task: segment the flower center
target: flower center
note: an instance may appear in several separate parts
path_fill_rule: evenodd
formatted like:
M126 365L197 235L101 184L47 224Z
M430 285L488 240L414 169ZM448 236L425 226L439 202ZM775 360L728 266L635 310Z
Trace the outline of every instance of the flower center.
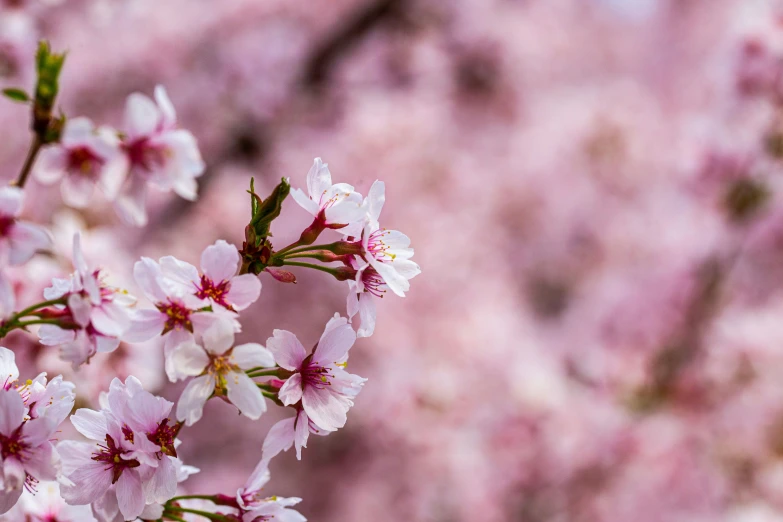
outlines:
M304 359L300 372L302 383L302 387L311 386L320 389L331 385L330 379L332 376L329 369L312 362L312 354Z
M170 155L170 151L166 148L162 146L151 144L148 137L142 137L124 146L126 152L130 160L131 166L148 173L163 166Z
M9 237L11 230L16 222L15 218L11 216L3 215L5 216L0 216L0 237Z
M216 284L216 283L205 275L202 275L200 284L197 288L196 296L201 299L209 299L218 304L228 309L233 311L232 307L226 300L230 287L230 281L224 280Z
M377 297L382 297L386 292L384 280L376 270L369 265L362 273L362 282L364 286L364 290Z
M374 258L380 261L392 261L396 258L395 254L388 253L389 247L384 241L384 237L391 233L385 229L380 229L371 233L368 239L367 250Z
M28 449L28 445L21 440L21 425L11 436L7 437L1 434L0 435L0 454L4 460L5 459L14 456L21 459L23 452Z
M176 301L169 301L165 303L159 303L157 307L159 311L167 316L163 334L175 329L184 329L193 332L193 326L190 318L191 310L181 303Z
M168 425L169 419L167 418L160 422L155 432L147 434L147 438L161 448L161 452L172 457L177 457L174 441L182 424L175 424L173 427Z
M136 460L125 460L120 456L130 452L123 450L116 445L112 437L106 434L106 446L98 445L101 450L91 456L92 460L105 463L109 466L104 469L108 470L111 469L113 473L112 483L115 484L125 469L138 467L141 464Z
M105 161L87 147L82 146L70 150L68 157L68 171L72 173L81 175L90 178L96 178L99 169Z

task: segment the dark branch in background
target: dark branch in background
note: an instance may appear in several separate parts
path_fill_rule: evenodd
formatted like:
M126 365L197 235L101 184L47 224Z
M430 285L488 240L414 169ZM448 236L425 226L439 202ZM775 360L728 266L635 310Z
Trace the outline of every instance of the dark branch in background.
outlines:
M361 7L348 17L345 23L337 27L325 37L306 61L300 83L305 90L316 90L322 87L327 81L331 72L342 57L370 32L384 22L402 15L404 5L409 0L376 0Z

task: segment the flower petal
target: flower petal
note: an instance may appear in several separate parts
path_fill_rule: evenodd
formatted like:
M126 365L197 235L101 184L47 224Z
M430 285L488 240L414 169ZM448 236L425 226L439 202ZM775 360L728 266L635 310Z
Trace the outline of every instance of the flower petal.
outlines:
M215 243L207 247L203 252L201 256L201 268L204 274L216 284L221 282L230 280L238 271L240 262L240 257L237 248L223 240L219 240Z
M301 400L302 396L302 383L301 374L297 373L287 379L278 392L278 397L285 406L295 404Z
M271 352L258 343L248 343L236 346L232 351L231 356L231 361L244 371L252 368L261 367L270 368L275 366L275 362L274 357Z
M228 399L246 416L254 420L258 419L266 410L266 403L262 393L253 380L244 373L236 372L228 372L225 377Z
M292 371L299 368L307 355L305 349L294 334L288 331L275 329L273 332L273 337L268 338L266 345L267 349L273 354L276 362L282 367Z
M181 396L177 405L176 415L179 421L184 421L187 426L190 426L202 418L204 405L214 391L215 385L215 381L213 377L209 375L205 375L194 379L188 383Z

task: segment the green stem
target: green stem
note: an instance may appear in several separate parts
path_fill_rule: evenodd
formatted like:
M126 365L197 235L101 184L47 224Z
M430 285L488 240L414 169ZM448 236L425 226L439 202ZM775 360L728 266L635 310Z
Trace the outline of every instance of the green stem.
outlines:
M280 251L274 253L272 257L286 257L291 255L310 251L325 250L332 251L335 247L336 243L329 243L331 244L312 245L295 248L288 247Z
M279 368L267 369L263 369L259 370L255 369L247 370L246 373L251 378L259 377L268 376L278 376Z
M14 324L14 328L22 328L33 325L49 324L56 325L62 325L61 321L57 319L37 319L35 320L18 322Z
M164 512L163 517L164 517L169 520L176 522L187 522L186 520L173 514Z
M322 256L320 254L310 253L305 253L305 251L300 252L302 253L297 252L293 252L286 255L283 259L288 260L286 259L301 258L309 258L318 259Z
M168 516L172 514L171 512L180 513L188 513L202 516L211 520L221 521L232 520L225 516L225 515L187 508L175 506L168 506L164 512L164 516Z
M261 391L264 396L271 399L279 400L278 395L277 393L272 392L268 391L262 387L262 385L257 384L257 385Z
M21 318L29 315L39 309L48 307L58 305L66 304L64 298L59 298L57 299L51 300L38 303L12 315L11 318L15 321Z
M193 499L197 499L215 501L215 495L183 495L181 496L176 496L170 499L167 504L171 502L182 500Z
M38 134L35 134L32 141L26 158L18 178L12 184L18 187L23 188L30 174L36 158L43 144L42 140Z
M296 266L315 269L323 272L328 273L334 276L338 276L336 270L331 268L307 263L291 261L283 260L283 266Z

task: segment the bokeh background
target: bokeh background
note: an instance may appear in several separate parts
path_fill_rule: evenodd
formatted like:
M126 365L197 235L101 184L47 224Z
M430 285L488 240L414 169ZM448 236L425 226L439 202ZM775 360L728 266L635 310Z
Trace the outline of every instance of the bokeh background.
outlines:
M84 229L86 254L138 295L130 273L137 257L172 254L195 264L202 249L220 237L239 245L249 216L249 177L263 194L285 175L301 187L314 156L325 158L336 180L349 182L364 194L376 178L387 182L383 224L410 235L422 271L407 297L382 299L376 332L352 349L351 370L369 379L343 431L312 440L300 463L290 451L273 460L270 494L304 497L300 512L315 522L558 522L695 521L768 522L783 520L783 5L770 0L69 0L4 0L0 14L0 86L30 86L33 54L41 36L69 51L59 99L65 113L120 127L126 95L166 85L183 126L196 134L207 166L195 205L163 193L153 200L149 228L126 228L100 198L84 213L63 209L57 188L29 184L26 216L52 226L58 241L55 254L40 257L15 275L21 302L35 300L52 276L70 271L70 236ZM203 421L183 433L182 457L203 470L182 486L190 493L234 492L259 460L266 430L286 413L274 408L259 422L250 422L225 404L209 404ZM265 341L274 328L288 329L312 345L330 316L345 309L346 284L300 270L298 286L263 278L262 298L242 316L242 341ZM159 345L126 345L75 373L27 334L6 340L29 367L64 373L78 383L79 405L92 405L114 375L135 374L151 389L175 401L182 387L166 384ZM15 178L28 143L26 107L0 102L0 176ZM290 243L310 221L291 200L273 229L277 246Z

